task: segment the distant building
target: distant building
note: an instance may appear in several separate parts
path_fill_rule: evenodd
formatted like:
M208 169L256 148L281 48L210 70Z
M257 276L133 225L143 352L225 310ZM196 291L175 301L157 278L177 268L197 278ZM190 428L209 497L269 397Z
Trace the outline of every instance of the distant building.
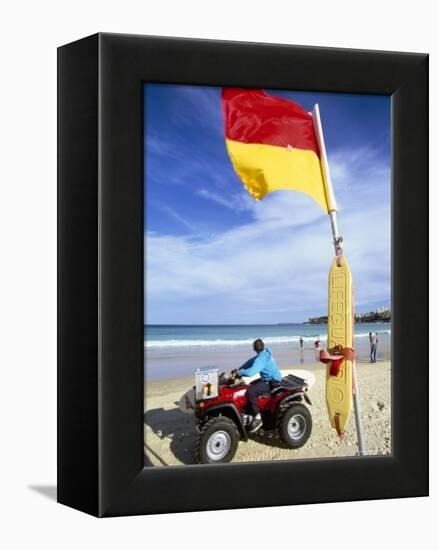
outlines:
M372 311L367 313L359 314L355 314L355 322L359 323L382 322L391 322L391 310L381 307L374 312ZM307 324L326 324L328 319L327 316L321 316L319 317L309 318Z

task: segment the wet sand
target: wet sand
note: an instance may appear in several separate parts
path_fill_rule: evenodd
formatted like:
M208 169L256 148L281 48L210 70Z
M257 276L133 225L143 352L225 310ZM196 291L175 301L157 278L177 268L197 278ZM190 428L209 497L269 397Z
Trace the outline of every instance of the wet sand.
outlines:
M148 349L145 353L145 380L174 379L191 375L199 368L217 368L222 371L230 370L239 367L253 354L251 346L238 345L227 347L208 347ZM306 343L304 349L300 350L298 344L274 344L269 346L280 369L287 369L291 365L300 365L300 368L310 368L319 360L312 345ZM364 337L355 339L355 348L358 361L368 361L370 352L369 339ZM378 348L378 359L385 360L391 360L391 344L390 335L383 333L380 337L380 342ZM325 347L325 341L321 342L321 347Z

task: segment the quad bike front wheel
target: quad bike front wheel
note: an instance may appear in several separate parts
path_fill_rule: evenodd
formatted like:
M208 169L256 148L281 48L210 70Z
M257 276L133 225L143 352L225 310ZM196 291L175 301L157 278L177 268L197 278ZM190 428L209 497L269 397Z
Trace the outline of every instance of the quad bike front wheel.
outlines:
M224 417L214 417L205 423L199 435L195 452L198 463L206 464L213 463L225 463L230 462L235 454L239 440L239 434L236 425L230 418Z
M278 434L283 443L290 448L300 448L306 443L310 436L312 428L312 417L307 407L300 403L293 403L282 411L279 418L278 427Z

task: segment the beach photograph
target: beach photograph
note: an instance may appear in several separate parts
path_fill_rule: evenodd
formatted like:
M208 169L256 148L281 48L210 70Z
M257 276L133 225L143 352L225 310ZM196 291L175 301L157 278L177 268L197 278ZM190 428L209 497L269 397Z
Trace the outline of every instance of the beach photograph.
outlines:
M385 455L392 454L390 228L390 99L386 96L276 90L252 90L164 84L144 84L144 467Z

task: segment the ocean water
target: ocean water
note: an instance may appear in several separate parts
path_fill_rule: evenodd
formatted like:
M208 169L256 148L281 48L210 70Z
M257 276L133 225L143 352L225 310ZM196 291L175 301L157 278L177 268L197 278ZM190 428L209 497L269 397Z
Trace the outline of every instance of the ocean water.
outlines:
M267 346L271 348L280 367L295 364L313 363L317 360L314 351L314 341L320 339L322 348L326 346L327 324L281 324L277 325L148 325L144 327L145 369L145 379L166 378L191 374L198 368L216 367L226 369L238 367L253 354L252 343L257 338L262 338ZM390 357L390 341L391 327L390 323L356 323L355 328L355 347L357 351L357 358L367 360L369 347L368 333L373 332L379 333L380 343L378 349L378 355L386 359ZM304 350L300 351L299 340L301 336L304 341Z
M313 347L316 339L320 339L322 343L326 341L327 325L323 324L310 325L306 324L281 324L279 325L148 325L144 327L144 343L145 349L223 347L246 346L251 345L256 338L262 338L267 345L282 344L299 345L300 336L304 341L304 347ZM357 323L355 327L355 339L368 337L369 332L375 332L382 335L390 333L390 323Z

